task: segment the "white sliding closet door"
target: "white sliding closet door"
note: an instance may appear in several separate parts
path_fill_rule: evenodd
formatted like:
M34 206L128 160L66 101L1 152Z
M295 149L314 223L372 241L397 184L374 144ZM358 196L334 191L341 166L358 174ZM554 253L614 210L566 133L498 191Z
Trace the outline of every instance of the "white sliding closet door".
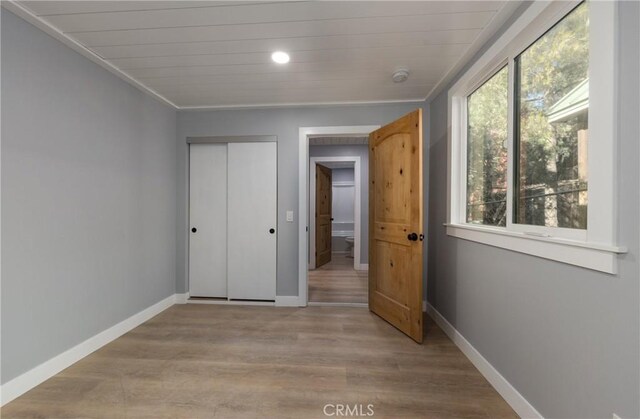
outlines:
M228 295L229 299L262 300L275 300L276 288L277 184L277 146L275 142L256 142L254 143L228 143L228 152Z
M196 297L227 297L227 144L190 144L190 220L189 261L189 282L190 295Z

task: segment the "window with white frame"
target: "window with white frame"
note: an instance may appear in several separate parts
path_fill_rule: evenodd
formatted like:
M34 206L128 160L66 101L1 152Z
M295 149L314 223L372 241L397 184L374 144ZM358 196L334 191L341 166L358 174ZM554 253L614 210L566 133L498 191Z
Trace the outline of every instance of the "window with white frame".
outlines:
M615 245L615 181L614 177L615 135L614 113L615 103L615 4L605 2L535 2L458 81L449 92L451 126L450 139L449 207L448 234L459 237L611 273L615 272L616 254L626 250Z

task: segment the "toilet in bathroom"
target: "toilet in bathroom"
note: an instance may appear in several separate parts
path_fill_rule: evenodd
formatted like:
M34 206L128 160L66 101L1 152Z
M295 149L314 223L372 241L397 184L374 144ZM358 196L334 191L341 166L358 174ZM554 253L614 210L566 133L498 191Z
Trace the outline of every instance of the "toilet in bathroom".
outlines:
M344 238L347 244L347 249L349 257L353 258L354 256L354 237L352 236L348 236Z

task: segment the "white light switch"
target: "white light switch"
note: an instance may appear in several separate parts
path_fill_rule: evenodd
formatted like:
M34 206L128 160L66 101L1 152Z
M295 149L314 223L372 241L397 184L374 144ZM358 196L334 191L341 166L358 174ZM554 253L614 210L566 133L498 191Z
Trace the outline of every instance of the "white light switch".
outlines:
M287 211L286 212L286 221L289 222L293 222L294 220L294 215L293 211L289 210Z

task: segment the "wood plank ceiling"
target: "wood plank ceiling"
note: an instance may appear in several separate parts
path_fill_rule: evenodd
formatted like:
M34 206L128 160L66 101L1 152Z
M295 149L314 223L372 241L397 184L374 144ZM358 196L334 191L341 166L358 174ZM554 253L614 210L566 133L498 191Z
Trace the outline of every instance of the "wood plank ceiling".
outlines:
M465 54L505 5L504 1L405 1L231 2L183 1L22 1L19 5L156 93L181 108L404 101L423 100ZM282 65L272 62L270 56L276 50L287 51L291 57L290 63ZM393 83L391 73L400 68L409 69L410 77L403 83Z

